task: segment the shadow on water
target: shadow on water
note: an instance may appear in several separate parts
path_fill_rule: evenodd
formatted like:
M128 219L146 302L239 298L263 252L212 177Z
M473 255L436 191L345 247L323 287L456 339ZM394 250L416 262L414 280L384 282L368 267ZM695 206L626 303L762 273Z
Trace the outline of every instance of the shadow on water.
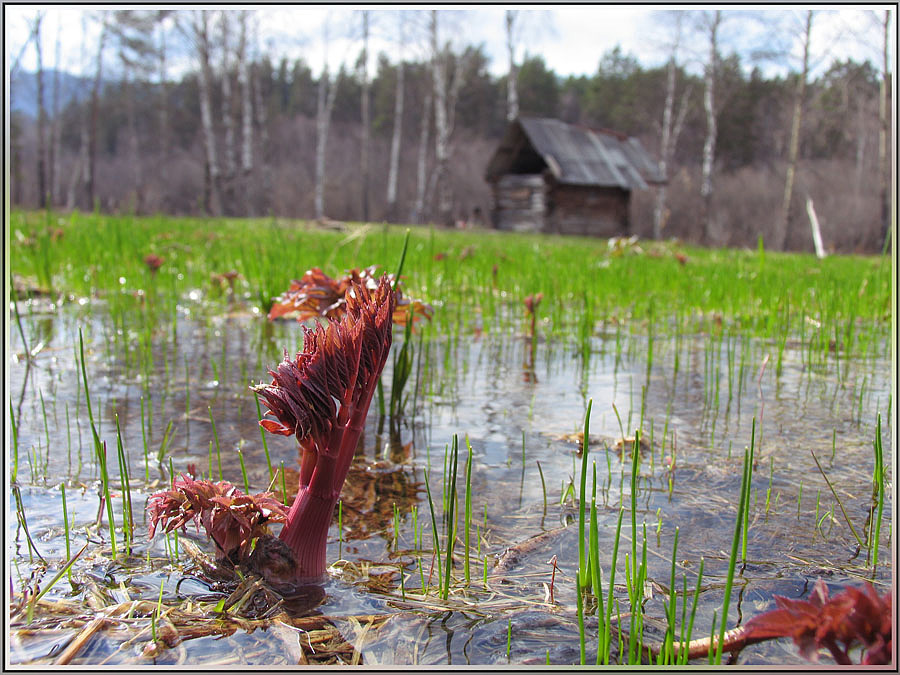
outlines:
M662 639L653 619L664 620L675 528L679 531L675 581L693 589L701 556L706 562L695 625L706 631L721 603L741 477L741 460L754 423L758 425L746 561L739 566L729 626L774 606L773 594L804 598L817 576L836 588L865 579L889 586L893 569L885 554L873 571L844 517L866 538L871 519L874 426L877 411L886 419L890 408L889 354L834 358L814 368L802 349L725 336L656 336L601 334L571 345L514 335L429 336L421 343L405 418L386 424L374 404L342 495L340 532L335 519L327 555L334 563L320 597L284 621L256 622L209 611L193 623L174 614L156 624L163 643L150 641L152 607L221 596L193 579L195 569L171 536L146 539L145 499L171 481L170 470L227 480L243 489L240 450L251 492L273 490L290 500L297 483L297 449L293 438L260 436L252 384L266 379L287 345L293 353L301 334L295 323L272 323L248 310L211 318L179 317L176 328L162 324L143 348L112 331L102 310L63 309L51 314L34 310L22 318L35 358L25 360L22 340L13 332L10 363L11 407L17 433L11 456L31 538L49 565L39 565L15 516L7 520L10 584L16 593L51 578L67 558L60 486L64 482L72 551L89 541L88 550L35 608L35 630L22 623L13 630L12 663L49 664L60 657L92 619L71 628L73 607L89 607L95 617L113 605L142 600L125 621L104 623L81 649L73 663L294 664L329 658L373 664L430 664L579 663L574 577L578 560L577 510L582 425L588 398L593 401L588 461L596 483L601 565L607 574L612 563L611 544L620 507L630 508L630 447L619 440L639 429L644 440L637 483L637 522L646 525L649 569L644 608L648 639ZM86 367L99 436L115 449L118 416L136 521L132 554L112 562L108 530L100 506L99 474L76 353L79 328L84 331ZM451 593L440 600L430 512L425 487L426 470L443 548L448 484L447 450L454 433L460 438L459 474L472 448L470 581L464 581L463 515L459 512ZM739 657L742 664L805 663L790 643L749 646ZM631 530L622 530L615 594L624 598L624 554L632 548ZM123 502L118 467L111 458L112 498L120 539ZM184 536L209 553L212 547L190 526ZM516 552L499 573L493 568L511 546ZM892 462L891 433L884 433L886 466ZM596 636L597 615L588 611L587 634ZM883 521L890 523L893 504L887 501ZM465 486L459 481L456 504L462 503ZM391 383L390 358L382 382ZM891 544L883 527L881 549Z

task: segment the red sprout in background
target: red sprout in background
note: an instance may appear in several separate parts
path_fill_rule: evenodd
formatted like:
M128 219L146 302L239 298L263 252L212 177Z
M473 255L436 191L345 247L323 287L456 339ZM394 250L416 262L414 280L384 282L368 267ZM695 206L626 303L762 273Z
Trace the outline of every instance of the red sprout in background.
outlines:
M523 302L526 308L526 315L530 317L531 324L529 336L534 337L536 333L536 310L543 298L543 293L538 293L535 295L528 295Z
M276 298L268 314L269 321L295 314L298 322L302 322L312 318L326 318L333 321L341 318L346 313L346 298L348 289L357 284L363 285L370 291L375 291L381 281L375 274L376 266L351 270L345 275L337 279L328 276L320 268L315 267L307 271L300 280L293 280L288 290ZM424 318L430 319L434 311L430 306L420 301L404 298L399 286L394 289L396 300L392 322L404 326L411 306L414 321ZM388 281L393 285L394 275L387 275Z
M152 277L154 277L162 265L165 260L159 256L155 254L150 254L144 257L144 261L150 272Z
M223 289L227 288L230 295L234 295L234 285L236 280L244 277L241 274L235 270L230 270L223 273L211 273L210 278L213 283L216 284Z

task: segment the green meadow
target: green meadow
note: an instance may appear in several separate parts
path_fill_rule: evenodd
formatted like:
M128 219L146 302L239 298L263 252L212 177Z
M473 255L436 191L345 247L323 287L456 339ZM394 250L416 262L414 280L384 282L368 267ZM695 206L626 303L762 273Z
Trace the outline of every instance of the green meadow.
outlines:
M489 331L506 329L521 318L516 304L529 294L544 293L539 312L543 330L553 337L571 336L603 324L623 323L661 334L724 330L766 338L801 337L820 349L837 337L848 353L868 349L870 336L885 333L891 318L891 264L886 256L833 256L820 260L813 255L766 251L762 240L756 250L709 250L677 243L599 239L413 227L404 271L409 294L448 309L435 315L442 330L465 330L473 326ZM339 231L324 230L306 221L183 218L13 212L9 221L11 273L36 289L83 297L102 297L113 306L127 308L129 293L148 289L152 279L144 259L152 253L164 259L153 289L166 305L193 290L209 291L211 275L237 270L253 301L264 311L289 282L314 265L334 277L353 267L376 265L388 272L395 264L407 227L348 224Z

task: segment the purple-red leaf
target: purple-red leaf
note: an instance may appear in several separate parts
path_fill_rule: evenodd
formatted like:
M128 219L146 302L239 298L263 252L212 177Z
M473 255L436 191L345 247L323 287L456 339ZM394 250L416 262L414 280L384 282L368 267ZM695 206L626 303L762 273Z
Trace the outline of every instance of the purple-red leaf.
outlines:
M818 649L827 648L837 663L844 665L851 664L848 652L857 645L864 648L862 664L883 664L891 662L892 644L892 600L890 592L880 597L868 581L862 588L849 587L833 598L829 598L827 586L820 578L815 584L808 600L774 597L778 608L751 619L745 626L747 639L753 641L784 637L791 637L805 658L815 660Z
M380 282L380 277L376 276L376 267L372 266L361 270L354 268L338 279L331 278L317 267L309 270L298 280L292 280L288 290L275 299L268 315L269 320L296 315L297 320L302 322L312 318L326 318L332 321L339 320L347 311L346 293L355 285L361 285L372 291L376 290ZM404 298L399 286L395 290L396 303L392 318L393 323L405 325L411 309L414 322L423 318L430 319L434 311L431 306L418 300ZM389 283L393 284L394 275L387 275Z
M228 482L214 482L196 479L183 475L175 480L172 489L156 493L150 497L147 508L150 518L149 535L153 536L157 527L162 527L168 532L179 527L183 528L192 520L204 528L217 545L219 557L236 561L249 554L252 541L267 532L269 523L286 521L286 508L269 492L247 495Z

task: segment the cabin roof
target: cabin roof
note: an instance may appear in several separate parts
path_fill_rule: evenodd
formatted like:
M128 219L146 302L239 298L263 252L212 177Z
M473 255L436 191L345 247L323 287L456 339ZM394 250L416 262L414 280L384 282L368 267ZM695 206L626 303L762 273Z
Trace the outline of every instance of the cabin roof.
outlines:
M659 184L665 182L658 163L647 153L638 139L607 130L600 130L568 124L557 119L524 117L511 121L501 142L490 161L485 173L487 181L494 181L509 173L539 173L548 168L558 183L570 185L608 187L618 187L625 190L646 189L649 184Z

